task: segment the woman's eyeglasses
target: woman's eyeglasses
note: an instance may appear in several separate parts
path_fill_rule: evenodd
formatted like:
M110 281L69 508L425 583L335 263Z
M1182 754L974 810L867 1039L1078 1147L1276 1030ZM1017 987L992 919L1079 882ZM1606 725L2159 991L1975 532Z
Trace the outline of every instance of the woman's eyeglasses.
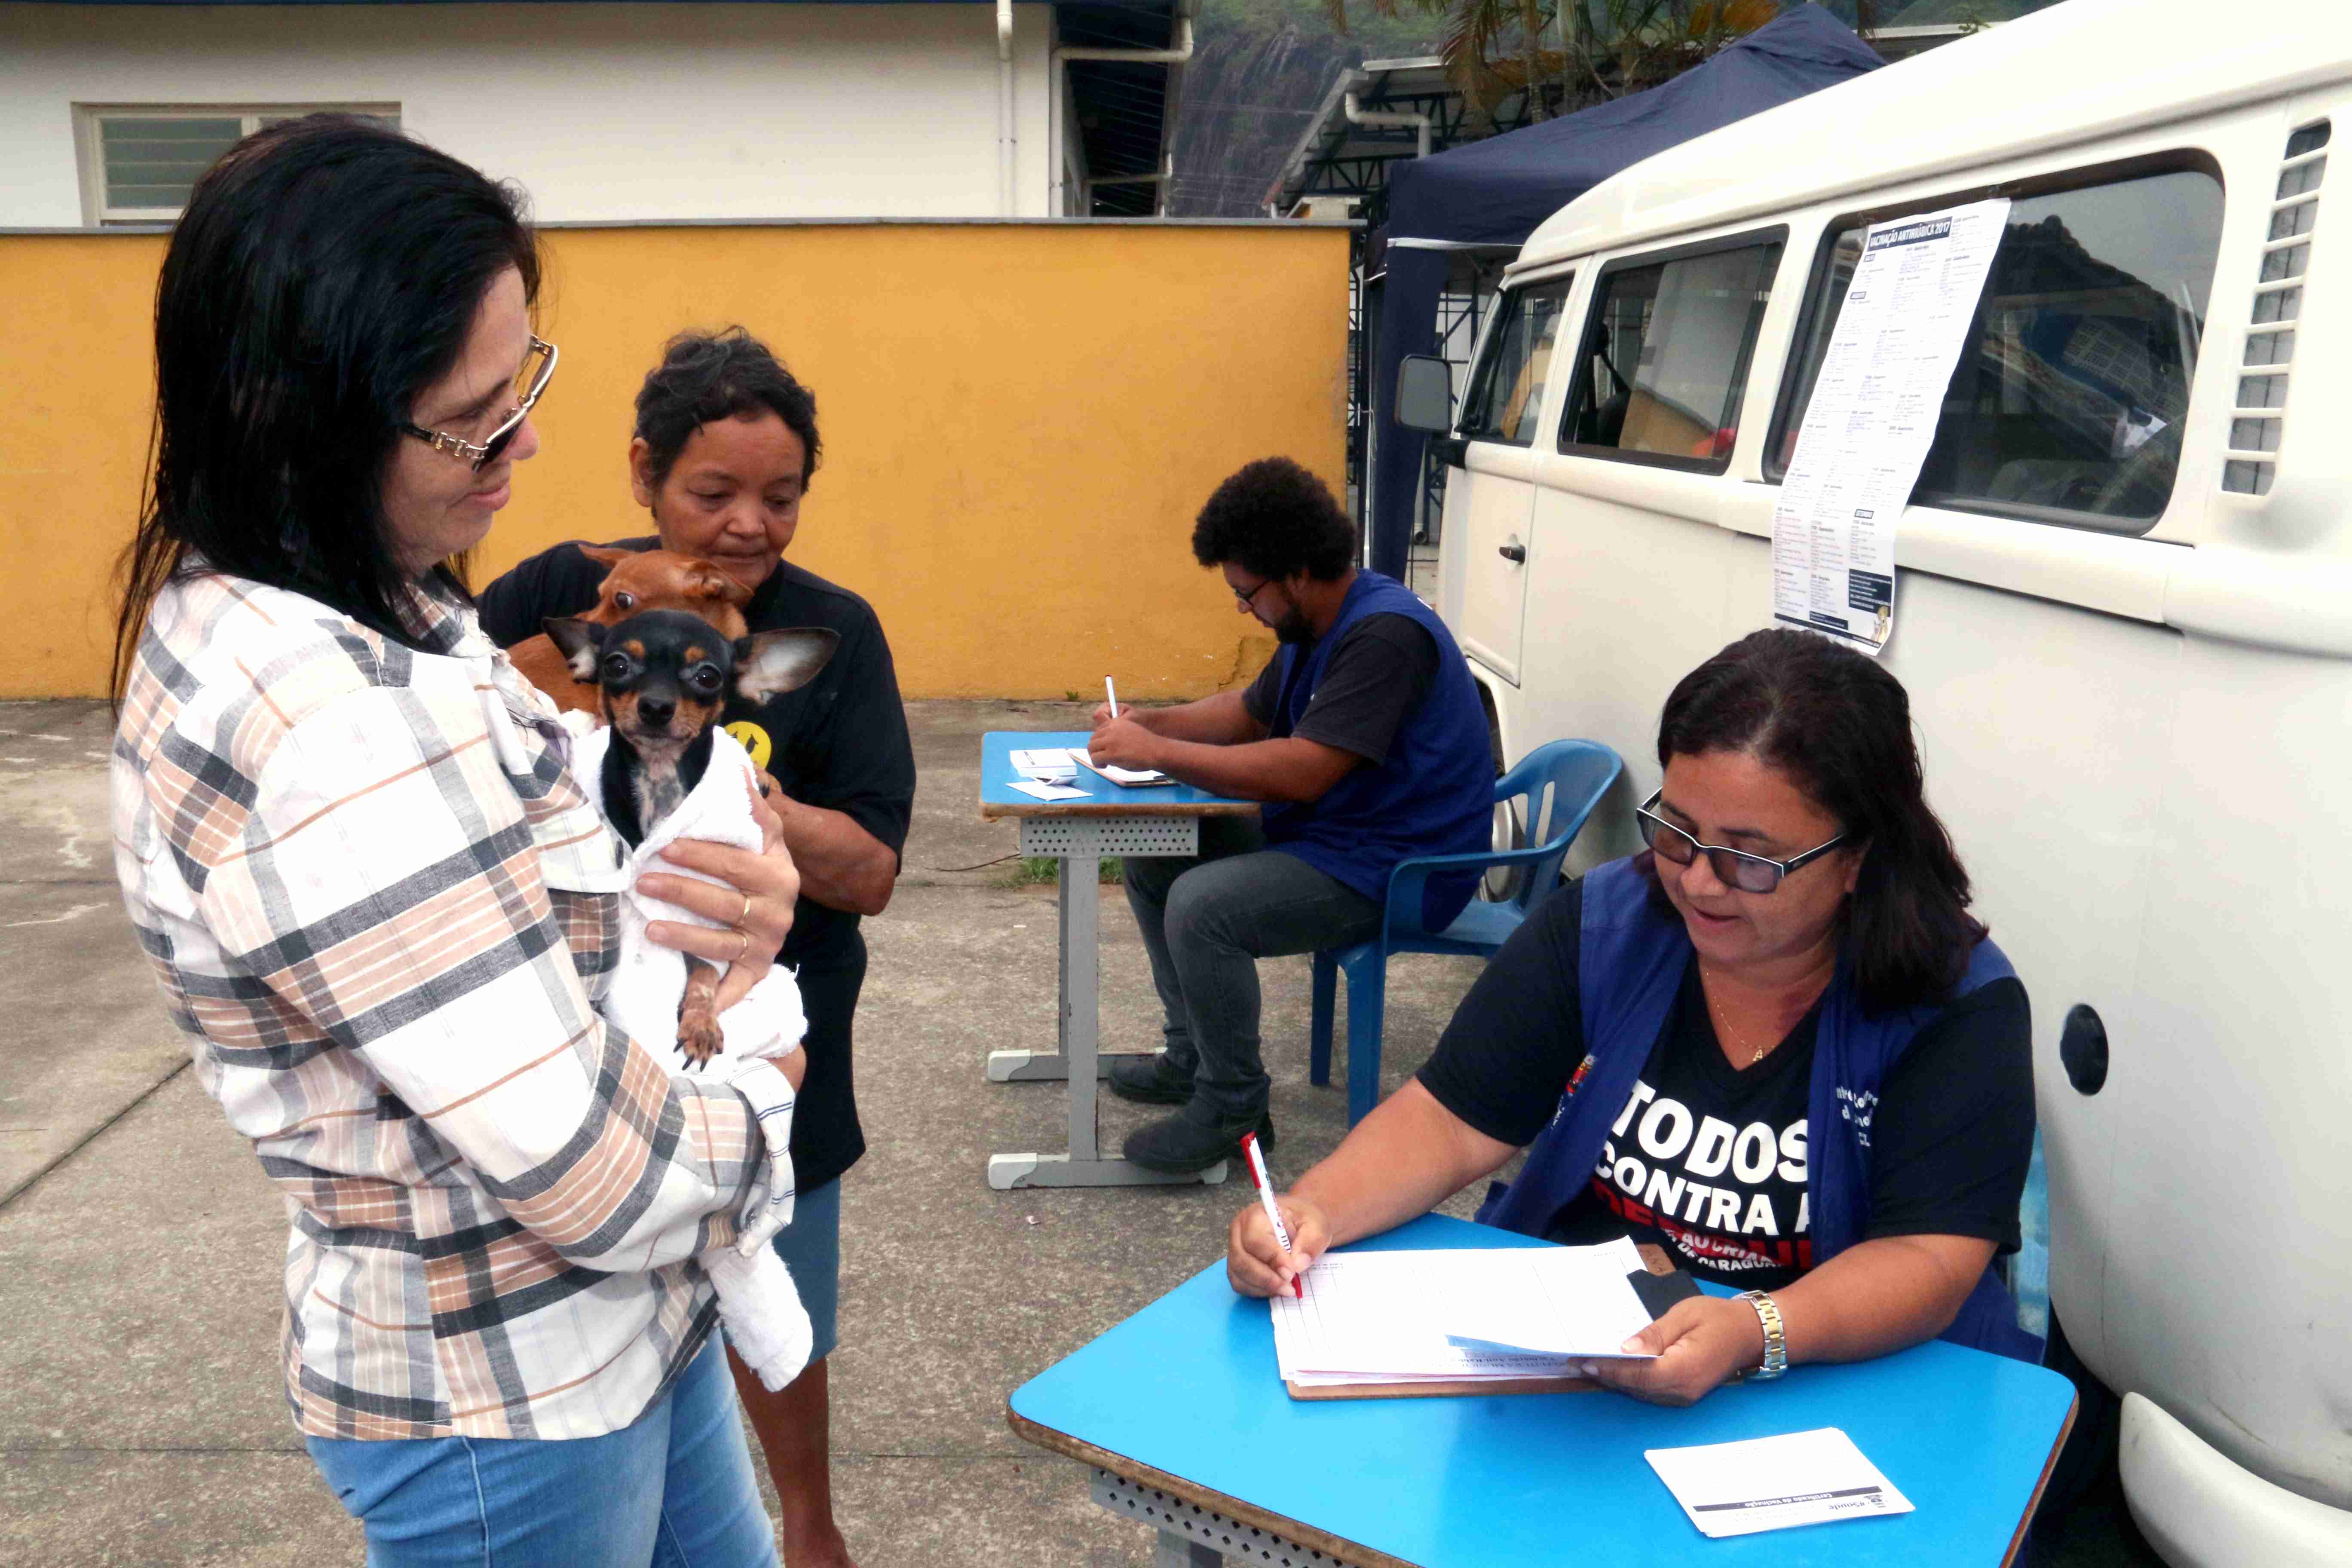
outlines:
M1711 871L1720 881L1739 891L1765 895L1776 890L1785 877L1844 843L1851 835L1843 832L1825 843L1787 860L1778 861L1734 848L1702 844L1688 833L1660 817L1654 810L1662 798L1662 789L1635 810L1644 842L1656 855L1676 866L1690 866L1701 852L1708 856Z
M500 455L510 444L551 378L559 354L556 346L533 335L513 384L514 400L499 426L481 443L474 444L453 433L431 431L411 423L402 423L401 432L425 442L432 448L469 463L476 472Z

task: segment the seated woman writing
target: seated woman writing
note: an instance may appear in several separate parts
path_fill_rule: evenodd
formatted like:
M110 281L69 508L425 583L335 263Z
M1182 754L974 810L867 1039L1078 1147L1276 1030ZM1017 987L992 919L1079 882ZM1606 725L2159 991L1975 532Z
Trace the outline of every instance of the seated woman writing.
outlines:
M1991 1263L2013 1249L2034 1126L2027 995L2008 963L1967 910L1969 884L1944 827L1927 805L1904 688L1872 659L1806 632L1773 629L1742 638L1683 679L1665 703L1657 746L1664 783L1638 814L1648 852L1606 865L1541 901L1471 989L1427 1064L1281 1200L1296 1249L1286 1258L1256 1205L1236 1215L1229 1234L1229 1276L1237 1292L1270 1296L1329 1247L1412 1219L1532 1145L1519 1179L1490 1194L1480 1221L1559 1242L1654 1241L1690 1273L1747 1292L1682 1301L1627 1346L1657 1360L1592 1364L1597 1380L1647 1401L1689 1404L1726 1381L1804 1361L1864 1360L1939 1335L2016 1356L2036 1353Z

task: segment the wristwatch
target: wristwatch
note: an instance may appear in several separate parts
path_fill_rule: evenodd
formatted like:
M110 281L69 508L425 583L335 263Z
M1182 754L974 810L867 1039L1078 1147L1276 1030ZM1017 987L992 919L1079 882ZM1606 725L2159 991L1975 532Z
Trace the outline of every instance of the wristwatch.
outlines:
M1777 1304L1769 1294L1759 1290L1748 1290L1738 1298L1748 1302L1758 1315L1762 1328L1765 1344L1761 1363L1742 1375L1748 1379L1767 1380L1781 1376L1788 1370L1783 1321Z

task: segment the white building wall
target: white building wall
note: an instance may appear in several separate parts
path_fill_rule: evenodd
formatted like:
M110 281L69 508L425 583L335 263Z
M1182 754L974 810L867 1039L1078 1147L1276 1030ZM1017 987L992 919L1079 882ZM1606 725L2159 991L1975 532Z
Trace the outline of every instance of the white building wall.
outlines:
M541 221L859 216L931 218L999 215L999 72L992 5L823 5L503 4L230 6L0 5L0 226L74 226L85 222L72 106L397 102L404 129L498 177L520 180ZM1047 213L1050 5L1015 5L1016 214Z

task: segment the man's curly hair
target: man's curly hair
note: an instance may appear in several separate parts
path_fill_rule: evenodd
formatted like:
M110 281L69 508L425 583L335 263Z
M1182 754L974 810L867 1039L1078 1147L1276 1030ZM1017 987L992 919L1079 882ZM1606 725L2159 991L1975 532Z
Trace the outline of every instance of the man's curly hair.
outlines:
M1231 562L1259 577L1280 580L1303 570L1314 580L1327 582L1341 577L1357 558L1356 529L1328 488L1316 477L1289 458L1273 457L1248 463L1220 484L1200 512L1192 536L1192 548L1199 564L1209 568Z

